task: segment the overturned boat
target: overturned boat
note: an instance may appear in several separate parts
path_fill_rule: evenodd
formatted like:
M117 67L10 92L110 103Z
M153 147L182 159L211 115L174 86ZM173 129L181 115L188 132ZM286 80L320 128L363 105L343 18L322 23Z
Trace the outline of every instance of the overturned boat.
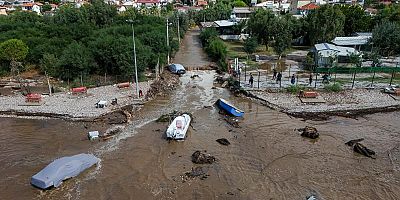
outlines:
M225 100L221 98L219 100L218 98L217 104L220 108L226 111L227 113L237 117L242 117L244 115L244 111L241 110L237 108Z
M191 119L191 117L187 114L183 114L181 115L176 117L169 126L166 132L167 139L171 139L180 140L185 139L186 135L186 133L190 125Z
M62 181L76 176L85 170L93 165L99 163L100 159L91 154L79 154L74 156L64 157L55 160L31 178L31 184L37 187L42 189L46 189L53 186L57 187L61 185Z

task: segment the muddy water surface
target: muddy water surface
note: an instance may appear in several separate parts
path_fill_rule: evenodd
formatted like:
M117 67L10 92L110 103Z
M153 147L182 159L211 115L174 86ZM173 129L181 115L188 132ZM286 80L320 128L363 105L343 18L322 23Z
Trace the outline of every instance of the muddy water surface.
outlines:
M214 72L194 72L201 77L193 80L188 75L182 76L182 87L169 97L158 99L145 106L140 115L121 134L106 142L90 142L85 139L85 132L87 125L49 120L1 119L0 140L2 154L0 156L1 172L0 193L1 199L303 199L310 194L317 194L324 199L400 199L400 173L394 170L392 163L388 156L388 150L394 148L400 143L399 132L399 112L369 115L358 119L351 119L335 117L327 121L301 121L242 98L232 97L225 89L211 89ZM76 178L66 181L61 187L47 191L41 191L29 185L29 178L56 157L89 151L102 159L100 165L87 171ZM187 140L181 142L169 142L165 140L163 132L168 124L153 122L157 117L173 110L183 110L192 112L195 116L193 126L189 131ZM228 99L246 112L240 128L234 128L226 124L216 108L203 108L214 103L220 97ZM378 153L376 161L356 154L343 143L348 140L361 137L365 138L364 144ZM190 157L195 150L205 150L216 157L217 161L210 165L194 165ZM321 138L314 142L301 137L293 129L305 126L310 125L317 127L321 134ZM182 179L182 175L197 166L203 166L209 176L205 178ZM215 140L223 137L232 142L230 146L221 146Z
M181 78L182 85L169 97L159 98L147 104L122 133L105 142L90 142L85 138L88 130L103 130L107 127L97 124L70 123L58 120L36 120L0 118L0 199L139 199L275 199L300 200L311 194L316 194L323 199L400 199L400 172L396 171L400 166L395 156L400 160L399 138L400 122L400 112L368 115L357 119L334 117L327 121L303 121L286 115L245 99L231 96L224 88L212 89L215 74L211 71L190 71ZM79 153L93 153L102 160L98 166L91 168L75 178L66 181L58 188L42 191L33 187L29 184L30 177L56 158ZM168 124L153 122L158 116L175 110L191 111L194 115L193 128L189 129L187 140L181 142L169 142L165 140L164 132ZM202 63L209 64L199 46L197 36L199 31L191 31L186 36L182 50L178 53L174 62L182 63L186 66ZM240 128L234 128L226 124L216 108L210 106L219 98L225 98L246 112ZM365 137L363 144L377 152L377 159L373 160L354 153L349 146L343 145L347 140ZM196 165L191 162L191 154L197 150L204 150L216 157L217 161L210 165ZM301 137L294 129L307 125L315 126L321 133L319 140L313 141ZM182 179L183 174L198 166L202 166L208 175L204 178ZM226 138L231 142L231 146L223 146L216 142L217 138ZM398 149L389 158L388 151L394 148ZM198 74L201 78L191 79L192 74Z

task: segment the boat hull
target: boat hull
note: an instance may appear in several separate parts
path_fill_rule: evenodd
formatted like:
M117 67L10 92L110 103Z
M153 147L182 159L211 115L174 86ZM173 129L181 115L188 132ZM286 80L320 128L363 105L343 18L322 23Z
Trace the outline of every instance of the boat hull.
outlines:
M232 105L230 103L223 99L219 99L217 102L218 106L229 114L230 114L237 117L242 117L244 114L244 112Z
M176 117L169 126L166 132L166 135L167 139L179 140L183 140L186 138L186 134L189 127L190 126L191 118L189 115L185 114L182 115L177 117ZM179 123L181 127L178 126Z

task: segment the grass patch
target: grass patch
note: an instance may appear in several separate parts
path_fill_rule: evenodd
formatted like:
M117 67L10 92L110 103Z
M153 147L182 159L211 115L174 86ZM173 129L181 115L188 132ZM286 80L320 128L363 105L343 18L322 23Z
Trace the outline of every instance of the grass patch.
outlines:
M292 94L296 94L300 92L301 90L305 90L305 87L300 85L290 85L290 86L286 88L287 92L291 93Z
M341 84L337 83L332 83L334 84L329 84L324 86L324 89L330 92L338 92L342 91L342 87Z

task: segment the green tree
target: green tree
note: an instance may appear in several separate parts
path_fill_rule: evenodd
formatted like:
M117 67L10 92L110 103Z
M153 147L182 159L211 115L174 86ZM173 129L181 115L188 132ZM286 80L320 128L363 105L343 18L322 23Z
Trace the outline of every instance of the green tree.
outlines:
M336 37L343 34L344 32L345 15L342 12L338 6L324 5L319 8L308 14L306 18L307 26L306 30L308 39L312 45L322 42L326 42L330 41Z
M28 53L29 49L26 44L22 41L18 39L10 39L0 44L0 58L4 60L11 61L20 61L24 60Z
M246 39L244 43L244 51L248 54L250 55L254 53L256 50L258 46L258 43L256 38L255 37L251 37L247 39Z
M255 13L253 13L247 23L248 25L248 29L250 32L251 36L255 37L257 38L259 43L263 44L266 46L266 50L268 50L268 47L269 43L273 38L273 34L276 21L277 21L275 16L271 11L262 9L258 9Z
M50 11L51 11L52 8L50 4L44 4L42 7L41 11L43 12Z
M372 37L370 41L379 54L386 56L391 56L400 53L400 25L393 22L384 21L383 23L379 24L374 28L372 33Z
M373 23L372 18L370 15L366 14L364 10L361 6L357 5L345 5L343 6L339 6L339 7L344 15L345 15L344 32L346 36L350 36L356 32L366 32L371 31L373 27Z
M203 47L206 47L209 42L213 39L218 37L218 32L213 28L208 28L204 30L200 33L199 37L201 41Z
M214 39L210 41L210 42L206 48L206 51L211 58L216 61L219 60L225 60L226 58L227 52L227 48L225 44L222 40L218 38L214 38Z
M76 42L73 42L65 48L61 56L57 65L58 76L64 80L70 79L73 80L83 74L87 74L91 72L95 66L95 63L93 57L88 49L83 45Z
M233 7L247 7L248 5L244 2L241 0L236 0L232 3Z
M56 69L57 69L56 66L58 62L58 60L55 56L54 54L47 54L47 53L43 55L43 57L40 62L40 68L43 72L47 72L50 76L57 76Z
M274 38L273 47L276 53L278 54L280 60L284 51L290 48L291 44L292 38L290 23L287 19L283 18L278 18L277 23L275 23L274 32Z

